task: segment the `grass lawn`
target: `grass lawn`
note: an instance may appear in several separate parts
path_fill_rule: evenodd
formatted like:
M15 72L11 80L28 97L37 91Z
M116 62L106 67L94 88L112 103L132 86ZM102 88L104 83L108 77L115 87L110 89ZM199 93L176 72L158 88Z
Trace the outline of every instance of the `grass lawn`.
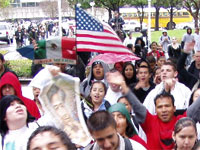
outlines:
M177 29L173 30L167 30L168 34L171 38L174 37L176 37L179 42L180 43L184 34L186 33L186 30L180 30ZM158 42L161 35L162 35L162 31L152 31L151 34L151 41L155 41ZM136 37L143 35L140 33L133 33L133 36Z

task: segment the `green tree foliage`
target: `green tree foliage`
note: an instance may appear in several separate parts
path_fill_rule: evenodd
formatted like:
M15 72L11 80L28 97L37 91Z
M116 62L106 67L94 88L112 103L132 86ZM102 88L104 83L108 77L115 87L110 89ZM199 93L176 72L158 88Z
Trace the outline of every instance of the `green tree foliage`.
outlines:
M110 12L115 11L119 11L119 8L128 4L130 4L131 0L94 0L95 4L98 6L99 6L103 7L107 9L109 13L109 20L112 16L112 13Z
M199 14L200 4L200 0L183 0L183 4L184 8L186 8L190 13L194 19L195 21L195 27L198 27L199 25L198 21L199 23Z
M9 6L10 4L10 2L14 1L12 0L0 0L0 8L5 8Z
M165 4L164 2L164 7L167 8L168 8L170 16L170 21L168 25L167 26L168 29L173 29L175 26L176 25L173 21L174 11L176 11L176 10L181 8L182 2L182 0L166 0Z
M131 2L131 5L135 7L137 10L140 21L140 27L142 30L142 25L144 17L144 8L147 7L148 2L146 1L148 0L135 0Z

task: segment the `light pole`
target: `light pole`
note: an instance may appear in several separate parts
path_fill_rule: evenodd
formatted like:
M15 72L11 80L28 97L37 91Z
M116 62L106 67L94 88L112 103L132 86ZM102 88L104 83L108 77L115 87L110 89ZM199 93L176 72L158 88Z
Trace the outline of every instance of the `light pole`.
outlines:
M148 0L148 50L150 50L151 38L151 0Z
M95 2L93 0L91 3L90 1L90 5L92 8L92 16L94 16L94 8Z

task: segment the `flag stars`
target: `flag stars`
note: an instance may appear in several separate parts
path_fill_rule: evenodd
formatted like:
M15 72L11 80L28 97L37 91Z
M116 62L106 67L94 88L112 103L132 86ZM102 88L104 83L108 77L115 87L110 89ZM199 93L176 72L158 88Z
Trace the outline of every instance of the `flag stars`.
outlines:
M91 16L89 15L80 8L76 8L76 21L77 29L82 30L97 31L103 31L103 25L98 21Z

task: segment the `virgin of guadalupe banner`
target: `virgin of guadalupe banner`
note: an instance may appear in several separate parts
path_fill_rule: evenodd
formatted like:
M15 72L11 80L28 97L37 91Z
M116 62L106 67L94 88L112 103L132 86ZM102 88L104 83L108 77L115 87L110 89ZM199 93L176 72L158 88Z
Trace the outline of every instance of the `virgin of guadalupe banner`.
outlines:
M91 141L91 137L87 129L83 115L81 109L80 98L79 85L80 81L79 78L77 78L61 73L60 74L52 79L42 90L40 96L40 97L43 109L44 108L45 112L48 112L52 119L54 119L56 124L67 133L67 134L74 144L80 145L84 147L88 145Z

